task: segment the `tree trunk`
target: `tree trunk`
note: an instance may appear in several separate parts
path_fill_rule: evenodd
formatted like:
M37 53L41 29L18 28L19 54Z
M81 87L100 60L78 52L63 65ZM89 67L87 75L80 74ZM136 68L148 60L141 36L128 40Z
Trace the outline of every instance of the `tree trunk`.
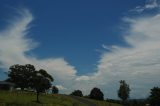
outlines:
M24 91L24 87L21 87L21 90Z
M37 92L37 101L39 104L39 92Z
M125 100L122 101L123 106L127 106L127 101Z

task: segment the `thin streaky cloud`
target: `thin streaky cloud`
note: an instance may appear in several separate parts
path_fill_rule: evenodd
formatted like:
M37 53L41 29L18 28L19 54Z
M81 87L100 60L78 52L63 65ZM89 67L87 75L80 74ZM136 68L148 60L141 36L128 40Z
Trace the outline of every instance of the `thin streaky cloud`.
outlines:
M146 2L144 6L137 6L133 9L129 10L131 12L136 12L141 13L146 10L152 10L150 9L160 8L159 0L146 0Z

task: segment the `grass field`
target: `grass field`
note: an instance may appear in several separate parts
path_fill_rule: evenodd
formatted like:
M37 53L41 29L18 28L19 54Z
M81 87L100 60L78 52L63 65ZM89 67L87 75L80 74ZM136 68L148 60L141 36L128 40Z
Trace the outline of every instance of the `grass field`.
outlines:
M32 93L22 92L12 92L4 91L0 91L0 106L88 106L68 96L63 95L49 94L45 95L47 94L41 94L39 98L40 99L40 103L35 102L36 100L36 94ZM87 99L93 102L99 106L120 106L122 105L113 104L101 101L98 101Z
M89 99L86 99L93 102L94 103L98 106L121 106L123 105L112 103L110 103L105 101L101 101Z
M40 102L41 103L37 103L35 102L36 100L36 94L32 93L20 92L12 92L0 91L0 106L23 106L21 105L26 106L75 106L73 105L78 106L87 106L83 104L78 101L74 100L71 98L67 96L63 95L51 95L47 94L47 95L42 94L39 96Z

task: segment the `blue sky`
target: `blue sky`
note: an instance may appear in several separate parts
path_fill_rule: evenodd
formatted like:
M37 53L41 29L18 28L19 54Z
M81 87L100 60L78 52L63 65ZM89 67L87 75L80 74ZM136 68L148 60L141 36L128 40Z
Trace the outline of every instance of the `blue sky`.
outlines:
M59 56L63 57L78 69L78 74L84 74L95 70L96 65L101 53L96 50L103 50L102 44L109 45L113 45L117 44L120 45L124 45L122 37L118 34L119 32L118 25L120 21L122 16L127 13L130 8L145 2L138 2L138 0L132 1L126 0L123 2L115 0L103 0L99 2L95 0L89 1L84 0L80 1L56 1L52 0L44 1L37 1L33 2L32 0L15 0L13 1L3 0L3 3L1 0L1 6L0 12L2 17L0 21L5 24L5 19L12 17L12 15L17 9L25 7L29 9L33 14L35 19L32 24L32 27L30 31L30 36L37 41L41 43L38 48L34 49L33 53L38 54L39 58L51 57L51 56L55 57L59 57ZM3 27L2 23L0 27Z
M1 0L0 7L0 50L0 66L2 71L8 71L8 66L15 64L25 64L30 63L36 66L37 69L42 68L46 69L48 72L52 74L55 79L55 83L61 90L62 93L68 93L75 89L81 89L86 95L90 89L96 86L103 90L106 97L117 98L118 81L124 79L131 85L132 91L131 97L135 98L138 97L145 97L148 95L149 89L154 86L158 85L157 81L159 73L158 68L160 67L158 58L160 50L160 48L154 45L159 45L159 26L157 25L159 22L159 0L125 0L121 1L113 0L105 0L99 1L95 0L65 1L66 0L60 1L48 0L43 1L23 0ZM3 73L1 70L1 79L5 78ZM147 51L154 51L153 53ZM149 26L151 30L148 30ZM111 84L113 86L107 86Z

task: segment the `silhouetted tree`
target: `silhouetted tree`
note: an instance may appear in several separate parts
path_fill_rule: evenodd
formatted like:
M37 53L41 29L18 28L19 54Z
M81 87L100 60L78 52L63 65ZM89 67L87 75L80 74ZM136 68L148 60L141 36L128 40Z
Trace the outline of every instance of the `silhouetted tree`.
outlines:
M51 87L51 82L54 80L51 75L50 75L44 70L42 69L38 71L35 71L34 76L32 79L32 86L31 87L36 90L37 96L37 102L39 102L39 93L44 92Z
M81 90L76 90L70 94L74 96L78 96L82 97L83 95Z
M52 76L45 71L46 70L41 69L38 71L36 71L34 66L29 64L24 65L20 65L16 64L18 65L14 65L10 67L11 72L10 70L8 73L8 77L7 81L12 82L16 84L16 86L20 87L23 91L24 88L31 88L35 90L36 90L37 94L37 102L39 102L39 94L40 92L44 92L51 87L51 82L54 80Z
M160 88L156 87L152 88L150 93L151 93L149 97L149 99L151 106L160 106Z
M35 68L34 66L30 64L22 65L17 64L15 65L14 65L9 68L10 70L8 73L8 79L6 81L15 83L16 85L17 86L21 88L23 90L24 88L28 88L30 85L30 80L32 79L33 75L34 71L35 73Z
M44 77L50 79L48 80L53 81L54 80L52 76L51 75L47 73L48 72L43 69L40 69L38 73L39 73L44 76Z
M118 97L122 99L123 103L125 103L125 102L129 97L130 89L128 84L125 84L127 83L123 80L120 81L120 86L118 92Z
M102 100L104 99L104 95L102 91L98 88L93 88L91 91L89 96L91 99Z
M57 87L55 86L53 86L52 89L52 93L54 94L58 94L59 91Z

